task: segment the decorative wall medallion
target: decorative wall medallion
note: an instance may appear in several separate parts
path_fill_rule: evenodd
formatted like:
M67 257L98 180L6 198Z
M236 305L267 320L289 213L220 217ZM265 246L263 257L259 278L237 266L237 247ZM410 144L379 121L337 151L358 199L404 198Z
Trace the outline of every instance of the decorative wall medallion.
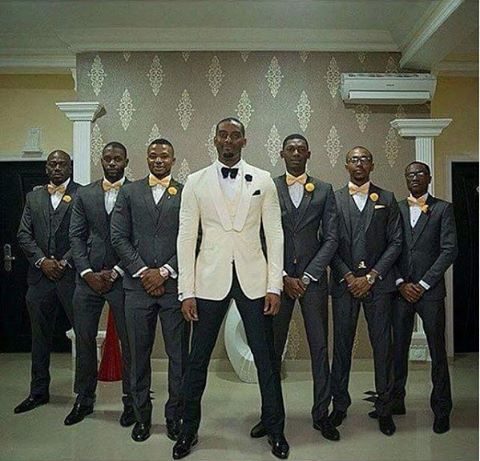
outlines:
M282 141L279 134L278 130L275 124L273 124L266 142L265 146L267 150L267 153L270 159L272 166L276 165L280 157L280 152L282 148Z
M326 143L324 146L326 149L328 157L332 167L335 167L341 151L342 146L340 140L336 127L332 126L329 132Z
M310 52L308 51L300 51L299 54L301 60L304 64L306 62L309 56Z
M184 51L180 54L182 54L182 57L186 63L188 61L190 56L190 52L188 51Z
M210 159L212 163L217 159L217 152L216 148L214 144L214 139L216 132L216 124L213 124L205 145L207 147L207 151Z
M250 51L241 51L240 54L243 61L243 62L247 62L248 59L250 54Z
M237 106L237 115L240 121L244 124L245 128L247 128L249 123L251 119L252 114L254 111L253 107L247 92L243 89L239 102Z
M160 131L156 123L152 126L152 128L147 141L145 144L148 147L152 141L153 141L156 139L160 139L161 137Z
M179 182L183 183L184 185L190 173L190 170L189 165L186 159L183 159L180 166L177 176Z
M364 64L366 60L367 56L365 52L360 52L356 55L358 56L358 60L359 60L361 64Z
M94 164L94 165L98 165L100 161L102 155L102 151L104 146L104 143L100 128L96 122L93 126L91 134L91 158Z
M327 81L327 86L332 98L335 98L340 86L340 82L341 78L340 71L336 61L334 57L332 57L329 64L326 75L324 77Z
M359 128L362 133L364 132L367 126L370 114L372 113L368 105L359 105L355 107L355 116Z
M310 121L311 115L314 112L312 111L310 101L305 91L302 91L301 95L297 104L296 110L294 111L297 115L298 120L301 128L304 133L307 128Z
M122 126L125 131L127 130L132 119L133 118L133 114L136 110L133 105L133 101L131 97L128 89L125 90L121 98L119 106L117 110L118 111Z
M397 63L394 57L393 56L389 56L386 66L385 72L388 73L396 73L398 72L398 68Z
M206 75L208 79L210 88L213 95L216 96L221 86L223 78L225 75L222 70L218 57L214 56L211 61L208 71Z
M125 177L130 181L135 181L135 177L132 170L130 166L127 166L125 169Z
M385 142L385 154L389 165L393 168L395 164L398 157L399 151L399 144L396 129L391 127L388 131Z
M131 52L126 51L124 52L123 53L123 57L126 63L127 62L128 62L131 56Z
M395 113L395 118L400 119L406 118L407 117L406 112L403 106L401 105L400 104L397 108L396 115Z
M163 68L160 62L158 55L155 55L152 61L152 63L147 75L149 79L152 90L155 96L157 96L159 92L163 82L164 77L164 73Z
M96 55L94 59L92 64L91 69L88 73L89 78L90 76L91 85L96 96L100 94L105 78L107 75L104 70L103 64L99 55Z
M265 76L267 81L268 86L273 97L275 98L281 85L281 82L284 77L281 71L281 69L276 56L273 56L271 61L267 72Z
M176 111L179 117L180 122L183 130L187 130L189 124L192 118L194 110L190 96L186 89L182 91L182 95L178 104Z

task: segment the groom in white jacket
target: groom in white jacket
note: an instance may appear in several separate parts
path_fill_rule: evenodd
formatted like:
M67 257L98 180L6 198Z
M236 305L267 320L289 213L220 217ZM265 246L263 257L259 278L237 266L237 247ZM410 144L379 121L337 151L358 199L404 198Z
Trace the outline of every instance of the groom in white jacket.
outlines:
M183 190L180 213L180 225L177 246L179 273L179 293L181 297L183 316L194 324L191 349L184 377L183 392L185 403L182 432L173 449L173 459L186 457L198 440L197 433L200 424L201 400L206 384L208 364L224 317L233 298L243 320L248 342L253 354L257 369L262 401L262 419L274 455L283 459L288 457L289 447L284 435L284 408L279 375L274 368L272 318L279 311L283 264L283 236L279 203L275 186L268 172L251 166L241 159L241 151L246 144L245 129L242 123L234 118L226 118L217 124L214 142L218 152L218 159L210 166L190 175ZM262 250L260 230L263 225L266 243L266 258ZM202 235L199 253L196 252L199 227Z

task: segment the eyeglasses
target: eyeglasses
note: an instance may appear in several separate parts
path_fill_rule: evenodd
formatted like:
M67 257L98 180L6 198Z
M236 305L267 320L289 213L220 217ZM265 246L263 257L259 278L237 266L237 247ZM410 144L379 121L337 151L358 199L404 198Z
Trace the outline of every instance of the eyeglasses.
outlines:
M366 156L361 156L363 157L352 157L347 160L347 162L353 165L360 163L363 165L367 165L367 164L371 163L372 159L371 158Z
M412 180L416 177L420 179L422 179L429 175L428 174L428 173L424 171L420 171L416 172L412 172L407 174L405 174L405 178Z

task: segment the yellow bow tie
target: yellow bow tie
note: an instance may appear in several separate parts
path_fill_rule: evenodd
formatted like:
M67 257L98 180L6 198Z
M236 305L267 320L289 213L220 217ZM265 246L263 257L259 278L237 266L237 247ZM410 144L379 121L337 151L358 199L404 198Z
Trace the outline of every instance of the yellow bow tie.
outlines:
M48 184L47 188L50 195L53 195L58 192L59 193L63 195L65 192L66 188L63 184L58 186L56 186L53 184Z
M102 187L105 193L113 189L118 191L122 185L120 180L113 183L109 182L108 180L104 179L102 183Z
M420 208L423 213L427 213L429 207L426 203L426 198L422 198L417 199L412 196L408 196L407 199L409 206L412 207L416 206Z
M368 182L360 186L351 183L350 182L348 186L350 195L354 195L359 193L367 195L369 191L369 187L370 185Z
M287 186L290 186L296 183L298 183L302 185L305 185L307 181L307 174L305 173L297 177L294 176L288 173L286 175L286 180Z
M170 181L170 177L168 177L168 176L161 179L159 179L153 175L150 175L149 178L149 186L152 187L159 185L166 188L169 185Z

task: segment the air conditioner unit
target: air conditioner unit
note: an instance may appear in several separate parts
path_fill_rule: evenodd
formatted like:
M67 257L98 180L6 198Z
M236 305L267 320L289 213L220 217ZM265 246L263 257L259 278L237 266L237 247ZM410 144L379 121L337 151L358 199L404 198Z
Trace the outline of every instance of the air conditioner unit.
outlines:
M345 103L352 104L381 104L385 105L406 104L421 104L432 100L436 86L436 77L427 73L403 73L399 74L385 73L342 73L341 78L341 95Z

